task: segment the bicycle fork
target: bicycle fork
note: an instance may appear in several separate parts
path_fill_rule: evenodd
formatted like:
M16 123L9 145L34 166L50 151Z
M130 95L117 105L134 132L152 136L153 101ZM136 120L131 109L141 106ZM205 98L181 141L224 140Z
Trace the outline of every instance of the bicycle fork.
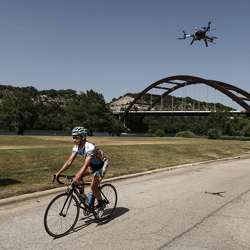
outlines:
M73 194L73 190L70 190L66 200L59 214L61 216L66 217L68 211L71 203L72 201ZM67 204L66 210L64 213L64 211L66 204ZM68 202L68 204L66 203Z
M102 191L100 187L99 189L101 194L104 199L103 200L105 203L105 207L108 203L109 205L109 202L107 198Z

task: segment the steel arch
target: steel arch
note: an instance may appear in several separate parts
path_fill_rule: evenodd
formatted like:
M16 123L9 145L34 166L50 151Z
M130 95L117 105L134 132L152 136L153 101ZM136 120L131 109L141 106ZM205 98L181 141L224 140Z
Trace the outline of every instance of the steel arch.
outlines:
M236 86L219 81L214 80L210 80L194 76L188 75L177 75L161 79L151 84L138 94L134 100L129 104L124 113L124 119L133 106L139 99L153 88L165 90L165 92L160 96L166 96L180 88L185 87L189 85L200 84L204 84L215 89L219 91L230 98L235 102L239 104L246 112L246 113L250 113L250 107L247 102L250 101L250 93L237 87ZM167 84L173 85L171 88L160 85ZM158 100L152 104L148 110L155 106Z

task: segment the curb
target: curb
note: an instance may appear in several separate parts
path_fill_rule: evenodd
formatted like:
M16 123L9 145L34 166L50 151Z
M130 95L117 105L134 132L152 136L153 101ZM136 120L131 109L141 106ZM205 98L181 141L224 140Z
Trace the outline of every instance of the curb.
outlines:
M166 171L170 171L178 169L186 168L192 166L196 166L204 164L222 161L226 161L240 159L246 159L250 157L250 153L234 157L222 158L211 160L204 161L185 164L178 165L170 167L161 168L143 172L132 174L124 175L116 177L109 178L102 181L102 183L119 181L122 180L138 177ZM64 186L65 187L56 188L48 190L35 192L34 193L26 194L8 198L2 199L0 199L0 206L8 205L25 201L42 197L47 196L52 194L56 194L64 191L68 188Z

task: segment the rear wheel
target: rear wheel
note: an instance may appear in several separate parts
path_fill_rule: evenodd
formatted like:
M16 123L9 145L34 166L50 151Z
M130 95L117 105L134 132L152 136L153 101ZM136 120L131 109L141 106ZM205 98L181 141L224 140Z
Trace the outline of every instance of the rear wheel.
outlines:
M117 192L114 186L110 184L105 184L99 187L100 190L103 202L103 206L100 208L98 208L98 205L96 200L95 199L95 204L93 210L94 217L98 220L101 221L110 219L116 207L117 203Z
M72 230L77 222L79 215L79 209L80 211L79 204L77 199L74 195L70 195L66 193L62 194L60 194L53 199L49 204L45 212L44 219L44 223L45 229L50 236L55 237L60 237L65 235Z

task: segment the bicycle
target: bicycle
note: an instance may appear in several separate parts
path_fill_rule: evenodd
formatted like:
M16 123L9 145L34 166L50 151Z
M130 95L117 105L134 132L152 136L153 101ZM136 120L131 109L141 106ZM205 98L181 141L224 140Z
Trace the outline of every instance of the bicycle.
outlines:
M112 184L108 183L103 184L99 186L99 188L103 201L103 205L101 208L97 206L97 202L95 198L91 207L88 204L87 199L88 199L84 191L84 187L89 184L83 182L83 180L81 184L77 184L73 182L74 176L64 175L60 175L56 180L59 184L67 184L63 182L62 183L61 178L63 178L67 180L68 187L65 193L60 194L53 198L48 205L45 212L44 217L44 224L46 232L51 236L56 238L61 237L69 233L74 227L78 221L80 209L83 209L83 214L86 216L93 214L97 221L108 221L111 217L116 207L117 203L117 192L115 188ZM54 175L53 182L55 181L55 177Z

